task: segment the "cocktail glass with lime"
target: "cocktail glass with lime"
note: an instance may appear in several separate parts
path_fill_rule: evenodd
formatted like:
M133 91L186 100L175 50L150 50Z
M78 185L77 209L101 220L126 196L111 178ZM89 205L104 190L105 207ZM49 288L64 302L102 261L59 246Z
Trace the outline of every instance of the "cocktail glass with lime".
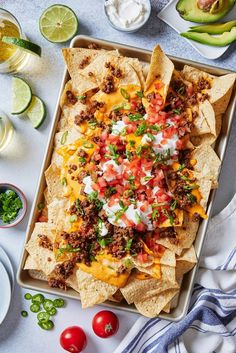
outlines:
M19 22L17 20L11 13L4 9L0 8L0 73L4 73L17 72L21 70L24 67L28 60L29 54L26 52L21 50L15 46L8 43L3 42L1 39L5 36L25 39L25 36L21 29Z
M9 119L6 114L2 111L0 109L0 152L1 152L7 147L11 140L14 132L14 129Z

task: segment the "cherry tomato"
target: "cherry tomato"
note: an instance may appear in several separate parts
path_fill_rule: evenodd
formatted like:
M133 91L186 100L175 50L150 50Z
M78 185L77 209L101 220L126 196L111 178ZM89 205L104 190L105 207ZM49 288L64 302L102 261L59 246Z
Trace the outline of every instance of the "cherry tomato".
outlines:
M85 333L82 328L81 328L77 326L72 326L67 328L61 333L60 338L60 343L63 348L67 351L73 353L78 353L82 351L86 346L87 342L87 339Z
M98 312L94 317L92 323L92 328L96 335L102 338L107 338L113 335L118 331L119 325L119 321L117 316L112 312L107 310L105 310Z

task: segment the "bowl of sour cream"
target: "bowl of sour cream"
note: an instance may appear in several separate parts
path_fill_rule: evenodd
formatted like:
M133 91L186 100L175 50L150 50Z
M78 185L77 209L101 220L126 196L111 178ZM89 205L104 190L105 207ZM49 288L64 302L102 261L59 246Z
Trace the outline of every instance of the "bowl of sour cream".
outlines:
M106 16L111 26L117 30L130 33L139 30L148 20L150 16L151 12L151 5L150 0L105 0L104 8Z

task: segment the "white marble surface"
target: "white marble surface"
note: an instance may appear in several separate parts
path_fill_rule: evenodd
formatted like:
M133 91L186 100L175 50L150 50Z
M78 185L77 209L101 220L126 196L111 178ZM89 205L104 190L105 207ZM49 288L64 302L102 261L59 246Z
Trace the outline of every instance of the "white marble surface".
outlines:
M39 130L34 130L31 126L29 121L15 117L11 118L16 131L13 143L0 157L0 181L10 182L16 184L25 192L30 209L34 196L38 178L58 93L61 78L64 66L60 51L61 46L47 42L41 35L38 28L38 19L44 8L56 2L51 0L36 0L32 1L22 0L1 0L0 6L12 12L18 19L22 25L24 31L29 38L42 46L43 50L43 55L41 60L36 61L35 65L21 75L30 83L34 92L45 100L48 112L47 120ZM42 331L37 327L35 315L31 315L27 319L23 319L20 314L21 310L26 308L23 298L24 291L17 286L14 295L10 311L5 321L0 327L0 353L38 353L45 352L56 353L63 352L58 343L59 333L66 327L73 324L81 325L85 328L89 338L89 344L84 353L112 353L119 342L136 319L137 315L118 312L121 326L118 334L113 338L103 341L93 335L91 328L91 319L93 315L99 308L82 311L79 302L71 300L67 302L67 308L59 313L55 319L56 328L51 332ZM72 7L78 16L80 21L79 33L150 49L159 42L167 53L236 70L236 45L234 44L221 59L211 62L202 58L180 37L170 28L158 20L156 14L167 1L163 0L152 1L153 10L149 23L139 32L132 34L124 34L111 28L106 21L103 11L103 0L63 0L59 1ZM236 149L236 123L234 123L221 178L215 206L216 213L227 204L236 190L236 165L235 161ZM0 230L0 244L9 254L16 270L24 238L29 214L29 210L26 218L20 225L11 230ZM11 84L11 76L5 75L0 75L0 107L9 114L10 110Z

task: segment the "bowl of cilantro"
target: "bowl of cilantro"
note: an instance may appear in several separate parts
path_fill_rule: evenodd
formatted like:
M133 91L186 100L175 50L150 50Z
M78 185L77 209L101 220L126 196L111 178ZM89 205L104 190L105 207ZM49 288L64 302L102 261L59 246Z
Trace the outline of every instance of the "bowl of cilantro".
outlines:
M7 183L0 183L0 228L8 228L16 226L20 222L21 222L25 215L27 210L27 202L23 192L17 187L11 184Z

